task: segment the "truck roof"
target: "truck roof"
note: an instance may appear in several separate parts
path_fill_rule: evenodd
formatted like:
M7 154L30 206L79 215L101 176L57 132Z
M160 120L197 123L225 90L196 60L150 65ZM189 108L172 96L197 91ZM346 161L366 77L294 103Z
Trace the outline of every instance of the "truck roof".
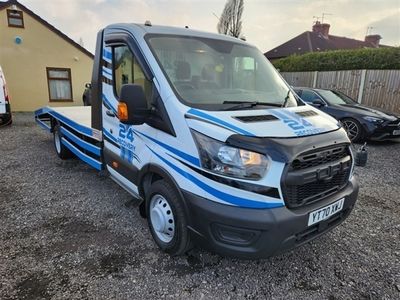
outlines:
M224 40L247 45L249 44L239 38L235 38L227 35L196 30L191 29L183 27L166 26L156 25L149 25L134 23L117 23L106 26L107 29L123 29L132 32L136 36L143 36L147 34L157 34L176 35L191 36Z

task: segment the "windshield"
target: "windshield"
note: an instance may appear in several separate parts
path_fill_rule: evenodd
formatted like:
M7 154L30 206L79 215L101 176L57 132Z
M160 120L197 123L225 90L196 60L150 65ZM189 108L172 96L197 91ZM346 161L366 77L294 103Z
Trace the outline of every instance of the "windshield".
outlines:
M352 105L357 104L356 102L346 95L342 93L337 91L325 90L318 90L318 93L331 105L343 105L348 104Z
M277 72L260 51L253 47L237 43L212 39L182 36L150 35L147 39L149 45L165 75L174 89L179 99L189 106L212 110L221 110L228 109L234 105L236 109L263 108L267 105L276 106L297 106L298 104L294 95L290 91L288 86L281 78ZM252 104L238 106L239 103Z

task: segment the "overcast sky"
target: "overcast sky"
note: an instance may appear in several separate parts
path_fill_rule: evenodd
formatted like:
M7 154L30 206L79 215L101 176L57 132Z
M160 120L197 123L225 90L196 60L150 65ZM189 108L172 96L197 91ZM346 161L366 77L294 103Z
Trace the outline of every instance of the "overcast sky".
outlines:
M247 41L257 46L261 51L265 52L311 28L314 20L312 16L320 16L324 13L332 14L325 17L325 21L331 24L330 34L360 39L364 39L368 25L373 27L371 33L380 34L383 38L380 43L384 44L400 46L400 0L244 0L243 31ZM177 26L183 26L187 25L191 28L207 31L216 32L217 17L213 14L220 16L226 0L18 0L60 30L76 41L82 38L85 46L89 51L94 52L96 34L99 29L111 23L120 22L129 22L142 23L148 19L154 24Z

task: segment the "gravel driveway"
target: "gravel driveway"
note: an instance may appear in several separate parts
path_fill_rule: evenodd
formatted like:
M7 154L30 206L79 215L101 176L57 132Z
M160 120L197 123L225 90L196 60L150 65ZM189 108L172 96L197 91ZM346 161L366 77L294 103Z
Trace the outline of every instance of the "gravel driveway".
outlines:
M110 179L76 159L61 161L56 157L51 136L34 123L32 114L15 114L13 126L0 129L0 299L155 299L163 298L186 299L252 299L263 298L304 299L400 299L400 143L385 143L370 145L369 150L370 158L367 167L355 169L361 188L357 207L345 223L321 238L283 255L259 261L247 261L221 257L204 251L196 250L184 257L172 258L160 252L152 240L145 220L140 217L135 200Z

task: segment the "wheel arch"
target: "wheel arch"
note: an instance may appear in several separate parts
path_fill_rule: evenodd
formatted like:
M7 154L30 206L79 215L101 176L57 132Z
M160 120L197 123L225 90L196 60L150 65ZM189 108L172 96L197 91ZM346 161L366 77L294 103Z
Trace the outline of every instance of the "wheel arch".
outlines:
M171 174L167 170L161 166L151 163L144 166L139 173L138 178L138 188L140 197L143 199L139 207L140 213L142 217L147 218L146 204L146 194L150 187L152 183L158 180L164 180L171 185L182 201L186 214L188 213L188 208L185 201L184 202L184 197L182 192L178 184Z

